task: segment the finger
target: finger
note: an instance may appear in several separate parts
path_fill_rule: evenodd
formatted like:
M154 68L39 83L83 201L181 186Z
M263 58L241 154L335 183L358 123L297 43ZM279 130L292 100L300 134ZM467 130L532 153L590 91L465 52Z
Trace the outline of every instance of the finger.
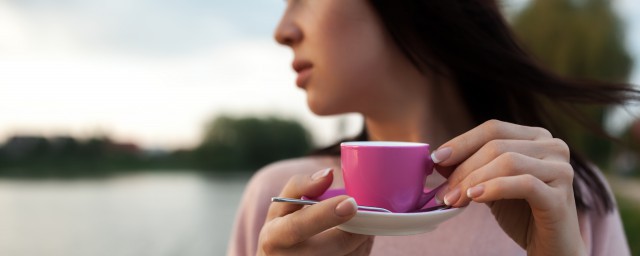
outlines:
M332 228L313 237L297 246L300 248L299 255L350 255L364 245L366 245L368 240L370 239L370 236L357 234L346 232L336 228Z
M549 131L543 128L523 126L515 124L494 120L490 120L459 136L452 139L441 146L437 151L444 150L448 147L451 152L446 159L439 159L438 164L442 166L447 166L456 165L468 158L477 151L489 141L502 139L525 140L552 139L552 137ZM433 155L439 155L435 151Z
M449 181L451 185L456 185L473 171L487 164L497 158L507 153L512 152L528 156L532 158L568 162L569 160L569 151L567 146L559 139L533 141L525 140L494 140L489 142L454 169L456 170L449 177Z
M483 203L506 199L525 199L533 209L545 211L553 208L555 203L564 203L564 201L557 198L552 191L554 189L532 175L525 174L525 175L502 177L490 180L480 184L472 189L472 197L475 202Z
M494 140L489 142L463 162L455 168L455 170L448 178L450 186L455 186L468 176L471 172L484 166L495 159L506 156L515 156L507 153L515 153L537 159L542 159L554 161L565 162L569 162L569 150L565 143L558 139L552 139L550 140L529 141L527 140ZM508 158L504 160L512 160Z
M500 156L488 164L472 172L458 184L452 185L453 188L457 188L461 191L468 191L468 189L486 181L500 177L526 175L527 174L532 176L544 183L551 183L557 180L562 180L566 183L570 183L572 178L571 170L571 166L568 162L549 161L538 159L512 152L508 152ZM464 206L468 204L470 200L467 193L461 193L459 199L454 202L452 197L445 196L447 203L453 203L454 206Z
M279 195L280 197L297 198L301 198L302 196L315 197L320 196L331 184L333 180L333 171L330 167L319 171L311 175L295 175L289 180ZM272 203L269 208L267 220L283 216L296 211L302 208L302 205L279 203Z
M354 199L347 196L338 196L323 201L319 203L299 210L285 216L276 218L269 222L269 237L275 239L267 241L276 245L281 248L288 248L308 239L313 236L347 221L353 217L357 211L357 206Z

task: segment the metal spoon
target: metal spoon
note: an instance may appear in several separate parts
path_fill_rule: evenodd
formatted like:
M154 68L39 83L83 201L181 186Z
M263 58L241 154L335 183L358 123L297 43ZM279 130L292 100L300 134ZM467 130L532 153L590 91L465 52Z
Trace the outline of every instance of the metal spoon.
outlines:
M276 197L272 197L271 202L281 202L297 204L306 205L312 205L318 203L318 201L301 199L290 198ZM444 183L428 192L422 200L426 202L423 204L425 204L434 198L439 190L448 184ZM427 208L414 210L409 213L426 212L437 210L448 209L452 207L445 205L438 205ZM387 209L379 207L365 206L360 206L359 204L358 209L372 211L391 213L394 213Z
M272 197L271 202L280 202L297 204L304 205L312 205L318 203L319 201L288 198L276 197ZM429 211L444 210L449 209L452 207L444 204L421 209L419 209L409 212L410 213L431 212ZM367 206L360 206L359 204L358 209L365 210L382 212L389 213L394 213L384 208Z
M272 197L271 200L273 202L281 202L297 204L306 205L312 205L318 203L319 201L289 198L277 197ZM381 212L392 213L391 211L384 208L368 206L362 206L358 205L358 209L363 210L374 211Z
M271 202L281 202L297 204L306 205L312 205L318 203L319 201L288 198L276 197L272 197ZM444 210L452 207L445 205L438 205L436 206L430 207L409 212L411 213L426 212L438 210ZM366 206L360 206L359 204L358 209L372 211L384 212L389 213L393 213L385 208Z

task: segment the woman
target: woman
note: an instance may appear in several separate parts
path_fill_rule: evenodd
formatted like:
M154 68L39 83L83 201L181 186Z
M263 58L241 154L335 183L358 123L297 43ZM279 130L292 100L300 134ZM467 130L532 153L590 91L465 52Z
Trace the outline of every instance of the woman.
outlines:
M391 237L374 237L344 232L334 227L355 216L355 201L347 196L339 196L305 208L287 204L270 204L270 196L287 197L318 196L327 189L343 187L337 145L321 151L315 156L279 162L263 168L250 181L244 195L229 249L230 255L589 255L629 255L628 248L619 217L605 182L592 165L572 151L547 122L549 101L564 103L620 103L637 95L622 85L571 82L559 78L537 66L517 45L493 0L416 1L350 0L290 0L275 33L276 40L294 51L293 69L298 72L297 85L306 91L309 109L319 115L359 112L365 117L365 130L356 140L374 140L426 142L438 148L432 155L437 164L436 169L448 179L448 185L439 198L448 205L468 208L452 221L443 222L435 231L415 236Z

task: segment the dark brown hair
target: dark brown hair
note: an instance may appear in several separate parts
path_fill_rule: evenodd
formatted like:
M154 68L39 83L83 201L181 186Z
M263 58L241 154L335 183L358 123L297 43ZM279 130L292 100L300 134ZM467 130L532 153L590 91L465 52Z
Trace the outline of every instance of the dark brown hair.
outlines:
M495 0L370 0L372 5L398 46L421 72L437 72L453 79L475 124L478 125L488 120L494 119L531 126L543 127L551 131L556 137L563 138L558 129L552 126L550 105L569 112L575 104L621 104L629 100L639 100L638 92L625 84L570 80L559 77L536 63L530 54L523 50L501 14ZM576 204L579 211L595 208L604 212L613 210L613 201L594 167L571 147L571 164L575 171L573 187ZM318 151L315 154L339 155L339 143ZM578 186L580 182L592 192L593 200L587 200ZM366 128L353 140L368 140ZM444 67L447 72L438 69Z

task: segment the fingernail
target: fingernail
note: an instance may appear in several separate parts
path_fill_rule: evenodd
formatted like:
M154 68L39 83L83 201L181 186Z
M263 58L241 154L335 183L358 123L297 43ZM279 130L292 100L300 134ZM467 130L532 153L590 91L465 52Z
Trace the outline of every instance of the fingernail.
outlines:
M444 197L444 203L449 206L450 206L457 202L460 197L460 189L458 186L451 191L447 193Z
M434 163L438 163L442 162L446 160L451 156L452 152L452 148L448 147L444 147L446 148L439 149L435 151L431 154L431 157Z
M437 204L443 204L444 202L444 196L448 193L449 189L448 184L448 180L445 185L444 184L441 190L436 193L435 200Z
M357 210L357 204L355 200L356 199L349 197L351 198L346 199L340 203L339 203L335 209L335 214L340 217L343 217L353 215Z
M316 180L326 177L333 169L331 168L328 168L321 170L315 173L311 176L311 179L315 181Z
M467 197L471 198L475 198L481 196L484 192L484 186L482 185L478 185L471 188L467 189Z

